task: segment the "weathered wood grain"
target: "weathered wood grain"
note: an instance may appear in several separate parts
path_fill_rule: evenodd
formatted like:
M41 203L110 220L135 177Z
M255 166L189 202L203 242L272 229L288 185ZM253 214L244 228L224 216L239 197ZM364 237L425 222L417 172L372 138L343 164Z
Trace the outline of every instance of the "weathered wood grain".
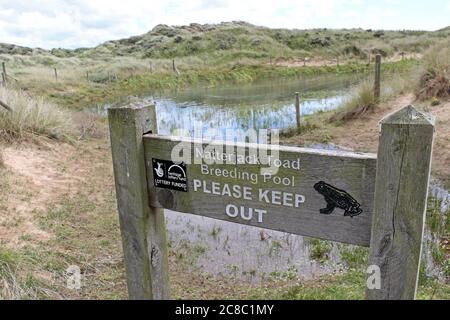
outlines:
M161 299L168 298L167 252L165 235L164 216L160 209L151 209L149 205L144 156L144 148L142 140L143 134L156 128L154 114L154 106L140 107L128 107L108 109L112 153L118 208L122 237L129 295L130 299Z
M381 134L378 155L374 216L373 217L369 264L380 267L381 277L381 289L367 289L367 299L414 299L416 292L426 205L431 162L432 147L434 131L434 121L418 111L413 106L408 106L384 119L381 123Z
M295 186L278 185L272 180L264 182L260 174L257 183L226 177L220 177L202 174L201 164L187 164L187 172L189 192L184 192L158 188L154 187L154 170L152 166L152 159L171 160L171 150L182 141L191 146L191 160L195 153L195 147L201 145L195 140L149 135L144 137L146 165L152 205L162 207L176 211L190 213L228 221L308 236L365 246L369 247L376 165L376 155L333 151L326 151L280 146L280 159L292 161L299 158L301 165L300 171L281 167L276 177L293 177ZM344 216L344 211L337 208L331 215L321 214L320 210L327 206L324 196L314 189L314 184L323 181L337 188L344 190L361 204L362 213L356 217ZM194 192L194 179L205 181L209 186L213 182L224 184L252 187L252 200L205 193L199 190ZM305 196L305 202L298 207L281 205L271 197L271 203L258 199L258 189L280 191L283 198L286 193L299 194ZM262 223L258 221L255 211L251 220L245 220L242 216L231 217L226 214L226 208L229 204L250 208L267 210ZM261 166L253 164L210 164L208 169L233 170L243 171L253 174L259 174ZM253 152L257 148L268 149L270 154L276 146L248 144L247 151ZM217 141L210 145L221 145Z

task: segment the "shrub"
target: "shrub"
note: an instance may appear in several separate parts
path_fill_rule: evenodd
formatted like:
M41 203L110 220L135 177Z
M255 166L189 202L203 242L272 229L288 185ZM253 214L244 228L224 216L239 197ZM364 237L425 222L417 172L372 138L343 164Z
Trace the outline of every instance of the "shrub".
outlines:
M450 93L450 43L442 43L428 50L424 57L423 61L424 65L416 91L416 94L419 99L425 99L447 97Z
M70 114L54 105L49 103L42 98L32 98L24 94L24 92L12 89L0 88L0 99L11 107L12 111L8 111L2 107L0 110L0 139L9 140L20 139L24 138L28 135L37 135L55 139L66 139L71 130L70 121Z

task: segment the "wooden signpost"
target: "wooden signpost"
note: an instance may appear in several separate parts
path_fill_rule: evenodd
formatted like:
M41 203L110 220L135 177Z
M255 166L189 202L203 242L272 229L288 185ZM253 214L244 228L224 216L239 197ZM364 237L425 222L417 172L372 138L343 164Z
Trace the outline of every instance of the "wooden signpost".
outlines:
M157 135L155 106L138 107L131 106L108 109L114 170L129 294L131 299L169 299L169 283L166 236L163 208L257 227L363 246L370 247L370 264L380 267L381 288L368 289L367 299L411 299L415 297L428 185L434 127L433 122L410 105L382 121L379 155L370 154L310 149L272 145L211 141Z

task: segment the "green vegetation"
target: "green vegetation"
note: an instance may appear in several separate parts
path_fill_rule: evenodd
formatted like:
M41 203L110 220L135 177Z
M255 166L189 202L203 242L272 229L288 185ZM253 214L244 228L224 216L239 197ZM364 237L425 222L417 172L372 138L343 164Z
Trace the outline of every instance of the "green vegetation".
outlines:
M369 252L368 248L356 246L346 245L341 245L340 248L341 260L345 263L347 268L352 269L359 269L367 267L368 263L368 252Z
M439 104L437 98L445 98L450 96L450 42L443 42L433 47L427 51L423 58L423 65L419 82L416 89L416 94L419 99L434 99L434 105Z
M329 73L342 74L347 73L366 72L373 68L367 64L374 59L375 52L384 55L383 72L406 70L414 66L421 53L437 42L444 41L450 31L445 29L436 32L414 31L378 31L357 29L349 30L329 30L325 29L303 30L269 29L242 22L234 22L215 25L194 25L175 27L160 25L144 35L105 43L94 48L73 50L57 49L49 51L0 44L0 61L6 62L11 84L33 94L48 96L59 105L80 108L115 101L122 97L157 90L201 84L212 86L225 82L249 82L267 78L308 76ZM54 68L58 69L58 79L54 78ZM175 60L175 71L171 60Z
M324 263L329 259L329 255L331 251L332 247L332 243L329 241L322 240L318 239L308 239L310 246L310 257L311 259L319 261L320 263Z
M296 285L288 288L276 289L255 288L251 293L250 297L253 299L274 299L297 300L361 300L365 298L366 278L365 272L360 270L352 270L340 274L328 276L324 276L308 281L301 281ZM450 286L442 284L434 280L431 280L426 283L419 286L417 298L421 300L444 300L449 298L450 294Z
M357 118L366 113L374 111L378 104L374 94L374 84L370 81L363 81L353 88L349 97L344 102L342 106L334 112L331 113L330 122L341 122ZM385 102L392 98L409 91L415 86L416 78L416 70L414 70L398 73L383 80L380 97L380 102Z

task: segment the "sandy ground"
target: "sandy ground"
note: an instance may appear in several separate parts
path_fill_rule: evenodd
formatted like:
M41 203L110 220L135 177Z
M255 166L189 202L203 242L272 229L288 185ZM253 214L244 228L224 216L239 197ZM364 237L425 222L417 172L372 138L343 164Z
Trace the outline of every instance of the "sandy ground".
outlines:
M310 57L305 59L284 59L280 58L267 63L269 65L271 64L276 66L293 67L311 67L330 66L334 66L338 64L345 64L350 62L341 58L338 62L338 58L329 60L319 59L315 59L314 57ZM403 59L418 59L422 58L422 54L417 53L413 53L405 54L403 58L398 52L396 54L386 59L382 59L386 62L397 62ZM374 59L375 55L371 56L372 60L371 62L372 64ZM367 59L367 63L369 62Z
M367 114L360 118L348 122L344 125L338 126L327 126L320 129L286 139L283 142L287 144L302 145L314 143L330 142L343 147L363 152L377 152L379 133L379 121L388 114L410 104L417 104L412 95L406 95L400 97L393 101L380 105L374 113ZM432 176L442 181L448 188L450 181L450 101L441 103L439 106L428 107L426 111L436 116L436 133L434 146L432 164Z
M16 247L22 245L24 236L38 242L50 240L53 236L40 228L36 218L37 213L47 210L61 201L65 197L69 197L77 192L90 172L89 167L92 166L93 157L86 154L83 148L68 144L44 141L37 145L30 143L9 146L2 149L5 168L2 172L6 178L2 192L2 199L0 209L0 240L9 246Z

